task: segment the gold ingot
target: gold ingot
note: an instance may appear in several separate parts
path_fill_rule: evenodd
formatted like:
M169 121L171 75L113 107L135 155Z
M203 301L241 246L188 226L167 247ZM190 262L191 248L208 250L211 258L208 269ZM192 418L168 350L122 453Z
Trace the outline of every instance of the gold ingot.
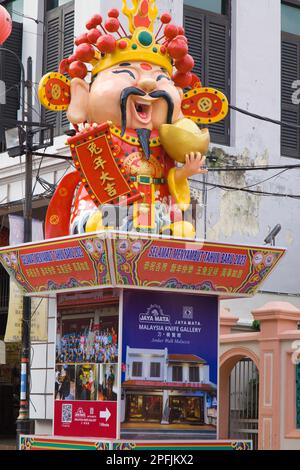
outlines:
M185 163L187 154L199 152L203 155L206 155L210 142L210 135L208 129L200 129L196 123L187 118L184 118L173 124L165 124L161 125L159 130L160 140L167 154L174 160L181 163Z
M86 225L86 230L85 228L86 233L92 233L100 230L102 229L98 228L100 226L101 228L102 224L102 215L101 211L96 211L98 212L95 212L90 216Z
M179 221L167 226L162 227L162 233L167 232L171 233L171 237L172 236L180 238L185 238L194 239L196 238L196 234L195 230L193 226L190 222L184 221Z

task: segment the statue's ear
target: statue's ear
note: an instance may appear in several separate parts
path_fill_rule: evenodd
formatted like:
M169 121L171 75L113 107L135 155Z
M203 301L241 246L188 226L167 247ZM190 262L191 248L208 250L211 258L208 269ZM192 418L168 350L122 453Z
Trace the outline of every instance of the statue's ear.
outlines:
M71 101L67 112L67 116L69 120L72 124L78 124L83 123L88 120L88 113L89 91L89 84L83 80L78 78L74 78L71 82Z

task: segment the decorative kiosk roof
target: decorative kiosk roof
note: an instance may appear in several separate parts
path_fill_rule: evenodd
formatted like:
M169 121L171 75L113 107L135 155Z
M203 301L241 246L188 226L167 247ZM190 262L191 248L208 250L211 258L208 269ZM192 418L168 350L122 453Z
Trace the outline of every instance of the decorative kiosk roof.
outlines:
M149 235L106 231L96 233L62 238L0 249L0 261L8 272L25 292L32 295L38 294L44 296L53 293L89 290L112 287L121 288L149 289L163 291L189 292L195 294L217 295L223 298L230 297L250 297L254 295L285 253L285 249L265 246L241 245L187 240Z

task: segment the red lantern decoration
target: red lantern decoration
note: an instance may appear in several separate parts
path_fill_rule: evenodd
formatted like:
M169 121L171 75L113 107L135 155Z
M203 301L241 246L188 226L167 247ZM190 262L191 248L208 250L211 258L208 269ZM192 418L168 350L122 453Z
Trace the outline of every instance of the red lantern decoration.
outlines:
M176 25L172 24L167 24L164 31L165 37L170 40L171 40L177 36L178 34L178 27Z
M78 47L75 52L75 56L78 61L86 62L90 62L94 59L95 53L95 51L92 45L85 43L87 44L82 44L79 46Z
M168 47L168 51L172 58L176 60L181 60L188 52L188 47L186 42L182 40L178 40L177 38L170 43Z
M117 46L117 42L115 38L111 35L104 35L100 37L97 42L97 47L100 52L105 53L113 53Z
M120 27L120 23L118 19L113 17L112 17L108 19L105 24L105 27L108 32L113 33L118 31Z
M193 77L193 76L190 72L186 73L176 72L172 77L174 82L176 86L183 88L189 87L192 81Z
M171 22L172 18L170 14L169 13L166 13L162 14L161 18L161 22L164 24L169 24Z
M182 73L186 73L191 71L193 68L195 64L193 57L190 55L188 54L185 56L180 60L175 62L175 65L178 71Z
M84 79L86 76L88 72L86 65L83 62L79 61L75 61L74 63L73 61L69 67L69 75L73 78L79 78Z
M12 31L12 20L10 15L6 9L1 5L0 6L0 45L1 45L7 40L10 35Z

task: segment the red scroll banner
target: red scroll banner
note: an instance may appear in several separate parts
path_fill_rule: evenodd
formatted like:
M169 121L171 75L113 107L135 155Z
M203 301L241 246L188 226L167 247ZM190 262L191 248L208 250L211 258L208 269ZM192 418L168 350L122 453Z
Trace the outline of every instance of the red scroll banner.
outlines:
M135 202L142 197L130 179L124 174L124 170L122 170L120 148L114 145L110 131L109 124L106 123L68 139L68 144L70 145L72 156L74 160L76 168L80 173L81 179L93 201L98 205L118 203L120 197L125 196L128 204Z

